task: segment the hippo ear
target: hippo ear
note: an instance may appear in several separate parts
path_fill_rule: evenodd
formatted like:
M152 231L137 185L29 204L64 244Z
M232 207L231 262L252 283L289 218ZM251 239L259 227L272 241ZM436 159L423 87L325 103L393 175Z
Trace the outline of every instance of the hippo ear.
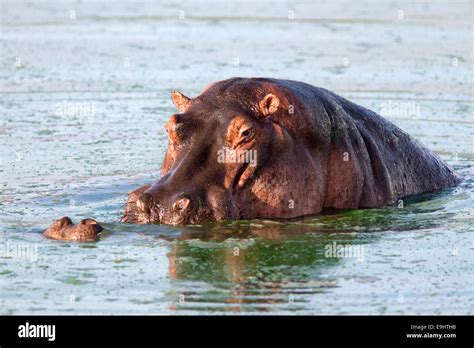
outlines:
M276 112L280 103L278 97L273 94L268 94L259 102L259 106L261 111L264 116L267 116L272 114Z
M73 225L72 220L68 217L66 216L59 219L54 222L55 226L59 227L57 228L62 228L66 226Z
M188 97L179 92L173 91L171 95L172 100L177 109L182 112L186 112L189 107L191 103L191 99Z

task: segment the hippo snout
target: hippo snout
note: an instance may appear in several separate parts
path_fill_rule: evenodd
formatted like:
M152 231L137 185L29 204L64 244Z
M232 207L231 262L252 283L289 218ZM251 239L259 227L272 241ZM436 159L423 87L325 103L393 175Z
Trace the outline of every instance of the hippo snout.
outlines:
M199 205L198 200L193 198L193 197L181 194L182 195L173 196L166 199L159 199L149 192L143 192L138 198L136 202L136 206L139 212L147 217L148 221L153 222L161 222L175 225L180 224L186 224L195 214Z
M211 220L219 221L223 220L234 219L238 217L238 213L233 204L231 192L222 187L216 185L208 187L204 190L195 189L175 190L171 190L169 186L161 185L146 185L130 193L126 205L125 212L120 221L130 223L158 223L174 225L197 224Z
M181 194L170 199L170 203L167 208L163 209L163 214L161 217L161 222L174 225L183 224L187 224L191 223L196 220L200 219L204 209L201 201L196 197Z
M149 193L145 192L140 195L137 200L136 203L137 208L143 213L148 214L150 214L154 204L154 200L152 195Z
M175 202L172 206L174 211L179 213L183 213L187 211L190 206L190 199L186 197L183 197L179 199L175 201Z

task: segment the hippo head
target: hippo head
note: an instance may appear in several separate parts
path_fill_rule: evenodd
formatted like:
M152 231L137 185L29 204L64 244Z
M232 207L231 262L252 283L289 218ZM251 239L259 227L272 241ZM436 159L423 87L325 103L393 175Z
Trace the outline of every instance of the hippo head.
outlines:
M96 240L99 233L104 229L93 219L82 219L79 223L75 225L69 217L62 217L54 222L44 233L45 236L52 239L62 240L77 241L89 241Z
M178 92L172 92L172 101L180 112L170 116L165 126L169 141L162 167L162 176L156 183L142 187L130 194L122 221L138 223L159 222L172 225L183 224L197 224L201 222L260 217L288 217L299 216L312 211L321 203L306 198L315 190L319 195L322 189L318 182L319 178L310 174L318 164L318 158L308 151L308 143L313 141L311 130L317 126L310 117L302 118L295 122L292 111L303 106L296 96L291 96L262 79L245 79L235 78L214 84L206 88L198 97L191 99Z

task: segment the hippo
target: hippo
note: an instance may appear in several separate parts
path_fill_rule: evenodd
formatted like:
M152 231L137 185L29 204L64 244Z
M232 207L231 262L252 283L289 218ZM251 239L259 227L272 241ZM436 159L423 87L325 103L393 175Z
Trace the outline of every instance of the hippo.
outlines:
M103 229L96 220L92 219L85 219L81 220L79 224L74 225L72 221L69 217L62 217L54 222L44 233L47 238L59 240L76 241L93 241L97 239L99 234Z
M170 116L165 128L168 138L168 146L162 163L161 178L155 182L138 188L129 194L121 222L138 224L157 223L173 225L200 224L210 221L245 219L288 219L318 214L325 208L345 209L376 208L394 204L403 197L453 187L460 182L458 175L446 163L412 137L383 117L328 90L297 81L266 78L231 78L208 85L196 98L190 98L179 92L172 92L171 99L179 112Z
M122 221L131 223L198 224L208 221L267 218L293 218L320 213L325 208L348 209L384 207L395 203L406 196L443 189L457 185L460 179L453 169L415 139L381 116L328 90L297 81L265 78L232 78L209 85L195 99L178 92L172 92L171 99L179 112L171 116L165 126L168 137L168 147L162 164L161 178L154 183L140 187L129 194Z

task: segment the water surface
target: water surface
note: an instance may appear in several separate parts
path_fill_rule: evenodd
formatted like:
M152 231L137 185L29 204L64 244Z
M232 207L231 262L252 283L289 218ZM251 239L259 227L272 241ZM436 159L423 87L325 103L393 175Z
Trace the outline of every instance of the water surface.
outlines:
M369 2L353 10L348 2L305 2L292 5L244 2L239 4L183 3L115 2L111 5L95 2L31 2L3 1L1 29L0 214L0 314L462 314L474 313L473 161L472 3ZM380 113L425 144L456 169L464 181L455 189L403 199L403 204L382 209L347 211L325 211L323 215L288 221L258 220L208 224L204 226L173 227L156 225L138 226L118 223L128 191L158 178L167 139L162 125L174 111L168 94L175 88L193 97L208 83L234 76L263 76L296 79L329 89ZM66 215L76 220L90 216L104 223L105 231L96 243L75 243L46 240L41 233L53 220ZM70 102L79 109L67 113ZM404 111L393 106L408 106Z

